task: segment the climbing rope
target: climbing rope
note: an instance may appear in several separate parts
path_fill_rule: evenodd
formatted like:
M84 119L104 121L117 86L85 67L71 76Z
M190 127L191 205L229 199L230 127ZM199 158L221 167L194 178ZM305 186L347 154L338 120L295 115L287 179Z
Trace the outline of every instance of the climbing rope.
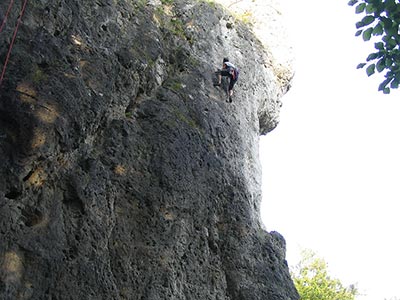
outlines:
M2 72L0 78L0 87L1 87L4 77L7 66L11 53L17 34L19 27L20 24L25 11L28 0L25 0L22 8L16 25L14 31L10 45L7 54L3 67ZM9 13L13 4L13 0L11 0L5 17L2 23L0 33L4 26Z
M9 14L13 5L14 1L15 0L10 0L10 2L6 13L3 20L1 25L0 28L0 33L1 33L5 25Z

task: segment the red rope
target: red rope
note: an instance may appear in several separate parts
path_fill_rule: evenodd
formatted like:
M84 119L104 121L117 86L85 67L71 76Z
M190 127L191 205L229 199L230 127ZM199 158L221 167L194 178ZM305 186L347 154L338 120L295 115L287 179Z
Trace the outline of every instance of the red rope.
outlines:
M11 43L10 44L6 58L4 63L2 72L0 78L0 87L1 87L4 76L6 69L10 56L15 40L19 27L20 24L26 8L27 2L29 0L25 0L22 8L16 25L14 31Z
M9 14L13 5L14 1L15 0L11 0L8 7L7 11L5 15L2 23L0 27L0 33L1 33L4 27L7 20Z

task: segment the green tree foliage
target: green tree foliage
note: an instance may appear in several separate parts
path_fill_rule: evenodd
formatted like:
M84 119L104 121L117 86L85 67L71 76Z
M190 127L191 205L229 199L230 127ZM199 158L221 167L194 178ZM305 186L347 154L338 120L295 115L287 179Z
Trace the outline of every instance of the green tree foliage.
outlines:
M378 90L383 91L384 94L390 93L390 89L398 88L400 83L400 37L399 33L400 15L400 4L398 0L350 0L348 4L355 7L355 12L362 15L361 20L356 23L356 36L362 36L364 41L370 41L374 36L378 37L374 43L376 51L372 53L366 58L366 62L359 64L357 68L366 68L367 75L370 76L376 72L386 71L385 77L384 81L380 84Z
M332 278L328 275L327 264L322 258L317 257L315 253L309 250L304 250L302 253L302 259L292 272L292 278L300 296L300 300L354 300L357 294L357 290L353 284L349 287L344 287L340 280Z

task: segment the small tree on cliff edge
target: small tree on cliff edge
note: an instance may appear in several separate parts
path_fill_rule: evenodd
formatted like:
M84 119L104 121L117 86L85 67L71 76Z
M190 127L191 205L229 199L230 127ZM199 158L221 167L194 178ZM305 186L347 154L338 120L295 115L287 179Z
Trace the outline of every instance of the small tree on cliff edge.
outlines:
M355 6L355 12L363 15L362 19L356 23L357 32L355 36L362 36L364 41L370 41L372 36L379 37L375 45L376 52L371 53L366 59L366 63L359 64L357 68L363 68L367 65L366 70L368 76L372 75L376 71L381 72L386 70L385 79L379 86L378 90L382 91L386 94L390 93L390 89L398 88L400 83L400 37L399 33L400 15L400 3L396 0L351 0L347 3L351 6Z
M340 280L331 278L328 274L327 267L327 263L321 258L317 257L315 253L309 250L304 250L302 253L302 259L292 272L292 278L300 296L300 300L354 300L358 290L352 285L347 288L343 286Z

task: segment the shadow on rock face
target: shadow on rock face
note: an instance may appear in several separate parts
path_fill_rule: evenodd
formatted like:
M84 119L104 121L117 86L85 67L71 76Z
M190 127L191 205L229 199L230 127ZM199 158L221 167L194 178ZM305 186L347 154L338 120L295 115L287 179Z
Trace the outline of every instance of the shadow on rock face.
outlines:
M1 96L0 101L1 101L0 112L1 147L4 154L18 164L18 157L23 158L29 155L33 149L31 147L33 136L33 132L34 124L37 122L32 112L32 109L29 103L23 103L19 100L15 99L16 93L13 98L9 97Z
M48 155L54 146L54 125L57 121L59 117L56 106L49 101L44 101L40 99L35 90L30 84L23 82L13 90L3 93L0 97L0 135L2 152L14 163L18 165L22 165L30 163L39 157Z

